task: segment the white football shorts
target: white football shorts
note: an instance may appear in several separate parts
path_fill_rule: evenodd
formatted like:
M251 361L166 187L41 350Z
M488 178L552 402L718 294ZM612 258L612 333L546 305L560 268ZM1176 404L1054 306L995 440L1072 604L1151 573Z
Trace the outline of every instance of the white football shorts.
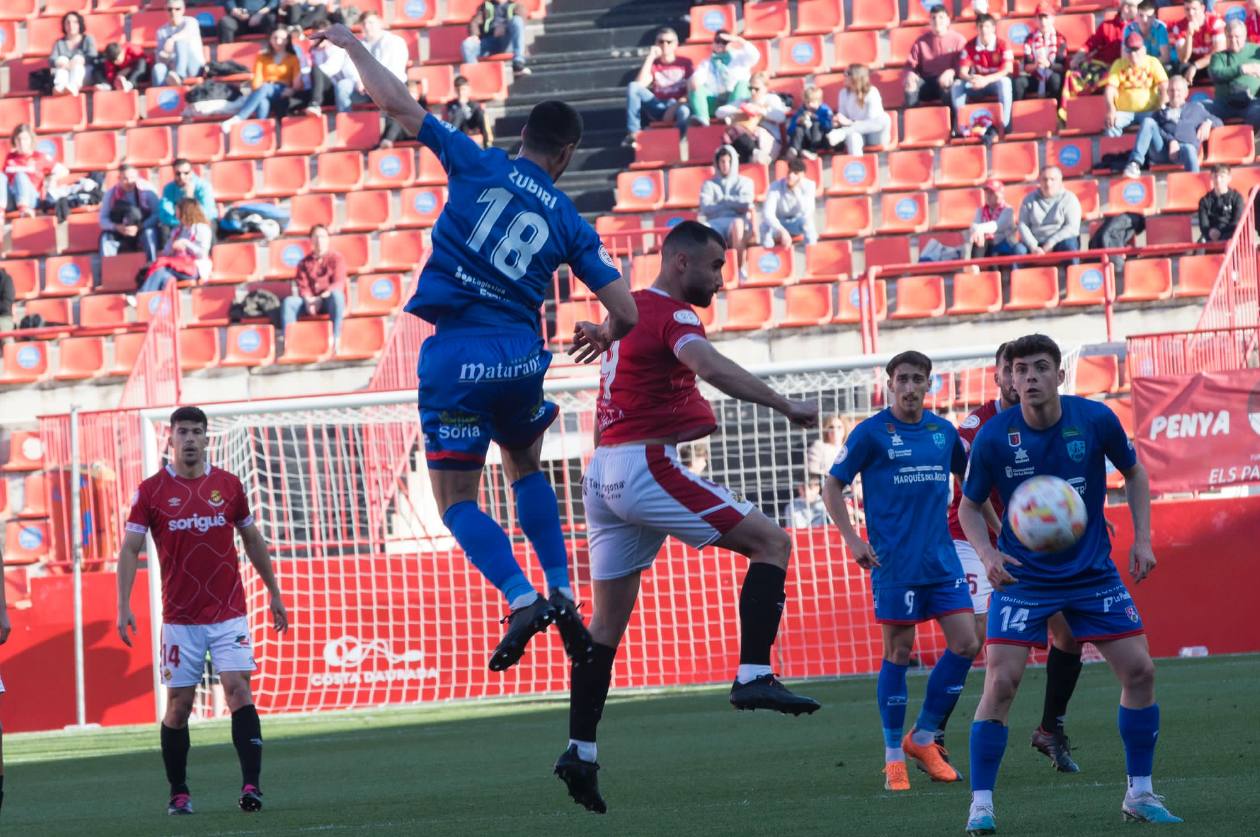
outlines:
M978 555L967 540L953 540L954 544L966 579L967 579L974 610L976 614L984 614L988 612L990 595L993 589L984 566Z
M754 507L752 503L735 497L725 488L698 476L679 463L675 446L631 444L597 448L583 478L583 498L586 514L593 580L609 580L623 577L652 565L667 535L671 535L694 548L706 547L737 526Z
M177 688L199 685L203 679L206 653L209 652L214 669L219 672L252 672L256 668L246 616L239 616L222 622L205 625L162 624L161 669L162 683L168 687Z

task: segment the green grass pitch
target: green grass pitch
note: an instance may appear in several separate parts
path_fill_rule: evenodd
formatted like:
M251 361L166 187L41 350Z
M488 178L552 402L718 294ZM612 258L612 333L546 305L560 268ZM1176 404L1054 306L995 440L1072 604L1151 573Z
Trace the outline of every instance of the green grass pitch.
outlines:
M824 703L817 715L799 718L732 711L721 688L614 696L605 713L600 743L601 783L611 811L603 818L574 806L550 768L567 739L567 704L557 700L455 705L286 719L265 718L264 812L247 816L235 808L239 774L226 723L195 725L189 771L196 816L166 817L166 792L155 727L6 737L6 779L0 831L6 837L148 835L653 835L862 835L961 834L970 798L967 784L936 785L912 768L910 793L892 795L882 789L882 746L871 678L809 683L800 689ZM1260 773L1255 756L1260 730L1258 656L1159 661L1157 689L1163 714L1154 785L1187 824L1171 828L1176 834L1255 835L1260 816ZM999 834L1097 836L1123 829L1119 809L1124 787L1123 755L1116 727L1117 684L1104 664L1085 667L1068 719L1082 774L1059 776L1027 743L1040 714L1045 672L1030 669L1012 714L1012 733L996 794ZM967 733L983 679L974 671L948 732L955 762L967 772ZM926 678L911 676L909 719L917 712Z

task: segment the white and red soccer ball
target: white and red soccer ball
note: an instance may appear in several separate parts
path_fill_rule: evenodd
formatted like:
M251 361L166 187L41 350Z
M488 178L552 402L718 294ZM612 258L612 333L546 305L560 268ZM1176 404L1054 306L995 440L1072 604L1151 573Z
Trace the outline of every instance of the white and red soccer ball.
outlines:
M1019 485L1012 494L1008 508L1008 518L1014 534L1022 544L1032 551L1049 553L1063 551L1075 544L1085 531L1088 517L1084 502L1076 490L1062 478L1048 475L1033 476Z

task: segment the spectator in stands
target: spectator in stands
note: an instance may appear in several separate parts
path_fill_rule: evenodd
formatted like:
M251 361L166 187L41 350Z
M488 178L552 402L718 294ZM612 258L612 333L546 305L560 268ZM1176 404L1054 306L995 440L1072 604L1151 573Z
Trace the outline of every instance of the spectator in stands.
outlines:
M108 44L101 55L101 59L97 66L98 82L97 89L104 90L117 89L127 91L133 90L148 73L149 67L144 51L140 46L128 42Z
M797 486L798 494L783 509L782 515L784 528L797 529L827 526L828 522L827 512L822 499L822 477L814 475L810 475Z
M338 344L346 306L347 272L344 258L338 253L330 249L330 234L324 225L314 225L310 233L312 250L298 263L295 276L296 294L284 299L282 305L282 325L285 330L298 319L301 313L311 317L325 312L331 316L334 349Z
M77 12L68 12L60 19L63 37L55 42L49 59L52 70L54 93L78 95L97 60L97 48L93 37L86 33L84 17Z
M176 215L179 223L160 255L150 267L146 278L139 288L140 292L162 291L171 281L204 281L210 277L212 270L211 252L213 237L211 226L196 199L182 198L176 206Z
M679 458L683 465L689 470L698 476L703 476L706 472L710 463L710 449L708 443L702 440L679 446Z
M1056 165L1043 168L1039 177L1039 188L1029 193L1022 202L1019 214L1019 230L1022 241L1029 253L1038 255L1050 252L1065 252L1078 250L1082 215L1080 203L1076 195L1064 187L1062 172Z
M1227 241L1231 239L1242 216L1245 200L1239 192L1231 187L1232 168L1227 165L1217 165L1212 169L1211 188L1201 199L1198 206L1198 221L1201 240L1205 242Z
M156 226L158 222L159 197L151 182L141 178L135 165L123 164L118 183L104 194L99 210L99 222L101 233L99 244L100 254L103 258L114 256L121 252L143 252L151 262L156 256L158 250Z
M241 102L236 112L221 124L224 133L230 133L233 127L241 121L256 117L264 120L271 115L273 106L277 109L277 116L281 115L287 101L294 91L299 89L301 76L300 63L290 44L290 35L287 29L277 28L269 36L268 49L259 53L255 61L252 78L252 90Z
M737 153L731 145L723 145L716 151L714 159L714 176L705 181L701 188L699 202L699 215L701 220L724 237L729 248L735 249L736 265L742 278L746 274L744 267L744 254L748 241L754 230L752 208L755 194L754 185L750 178L739 173Z
M1134 31L1143 37L1148 54L1157 58L1167 68L1173 68L1173 54L1171 48L1171 39L1167 25L1157 17L1157 6L1155 0L1141 0L1138 7L1136 18L1128 24L1124 32L1125 39Z
M1002 181L991 179L985 183L983 189L984 203L977 209L963 246L963 260L1027 254L1028 249L1021 239L1021 233L1017 225L1014 210L1006 201Z
M29 124L22 123L15 128L11 136L11 148L5 160L3 172L5 177L0 178L0 208L28 217L34 217L40 201L47 198L47 188L55 179L69 173L66 167L35 147L35 134Z
M654 44L648 51L636 77L630 84L627 91L627 136L624 145L633 145L637 132L643 128L644 115L650 121L667 121L672 119L684 136L691 113L687 100L688 83L695 70L690 59L677 53L679 37L675 30L665 27L657 32Z
M407 82L407 68L409 60L409 52L407 44L401 37L387 30L380 15L370 11L362 17L361 22L363 30L363 42L373 56L401 81Z
M1244 17L1244 21L1248 35L1248 41L1252 43L1260 44L1260 0L1248 0L1246 13Z
M708 125L712 114L720 106L742 102L750 97L749 82L752 69L760 59L760 52L751 43L725 30L719 30L715 34L710 58L700 64L691 77L689 99L693 118L699 125Z
M1060 99L1066 74L1069 50L1066 38L1057 31L1055 8L1052 3L1044 2L1037 7L1037 28L1029 35L1024 44L1023 72L1013 79L1013 99L1037 98Z
M958 79L952 87L952 103L956 125L962 108L969 100L994 97L999 101L1002 131L1009 130L1013 96L1012 76L1014 72L1014 53L1008 44L997 37L996 20L991 15L981 14L976 19L978 33L976 37L967 42L960 56L957 71Z
M471 98L471 86L467 78L461 75L454 78L455 97L446 103L444 109L443 120L469 136L480 139L483 147L489 148L494 139L483 107Z
M213 227L217 219L218 211L212 187L209 181L196 174L190 161L179 157L173 164L173 180L163 187L158 208L158 230L163 246L180 222L176 214L176 209L179 202L186 198L191 198L197 202L207 222Z
M513 72L517 75L528 75L532 71L526 66L525 29L525 12L514 0L485 0L469 22L469 36L461 45L464 63L475 63L479 57L510 51L513 57L512 62Z
M187 78L199 76L204 66L203 48L200 27L196 18L185 16L185 0L167 0L168 22L159 28L156 37L156 53L152 73L152 84L159 86L166 84L179 85Z
M412 139L398 121L389 116L385 116L384 119L379 148L391 148L397 141ZM429 86L426 77L415 81L408 81L409 89L422 107L428 110L430 106L428 99L428 92Z
M823 478L828 474L838 455L845 436L845 428L841 415L833 413L825 416L820 427L822 436L810 444L806 456L806 470L808 475Z
M817 159L819 151L829 151L832 147L828 136L833 131L834 119L831 109L824 103L821 89L812 85L804 88L802 105L793 116L788 125L789 159L803 156L810 159Z
M833 118L833 129L826 135L830 148L844 148L849 155L862 154L865 145L878 146L886 145L890 142L891 118L883 108L881 92L871 84L870 70L863 64L852 64L847 68L844 86L838 95L838 108Z
M815 220L817 185L805 175L806 167L802 160L794 159L788 162L787 176L774 181L768 188L766 198L762 206L760 238L763 247L792 247L792 236L802 236L806 244L816 243L818 239Z
M1145 42L1140 34L1133 32L1127 36L1125 44L1126 56L1114 63L1109 73L1105 93L1106 109L1105 136L1119 137L1130 124L1143 122L1166 104L1168 96L1168 76L1162 64L1154 57L1146 53Z
M318 116L322 114L321 107L330 101L339 113L349 111L355 103L363 103L369 100L355 65L349 58L345 50L327 41L323 41L310 52L309 98L308 113Z
M1081 96L1094 93L1106 84L1107 74L1114 63L1122 57L1126 28L1137 16L1137 10L1141 0L1123 0L1115 17L1104 19L1086 41L1084 47L1073 56L1069 73L1065 80L1066 96Z
M16 298L15 284L9 273L0 267L0 332L5 332L13 330L14 326L13 310Z
M955 80L959 58L966 44L966 39L959 33L949 28L950 22L949 14L943 5L937 5L930 12L930 30L917 38L909 50L904 84L906 105L911 108L921 104L951 104L951 93Z
M1227 29L1225 49L1213 55L1209 65L1209 73L1215 86L1212 108L1214 114L1222 119L1241 118L1255 129L1260 129L1260 100L1256 97L1260 89L1260 45L1247 42L1247 31L1244 21L1232 21Z
M749 86L749 98L737 104L729 104L719 107L713 115L730 123L726 137L727 141L734 146L744 161L767 165L778 157L782 147L782 127L788 118L787 109L781 98L769 89L769 76L765 73L756 73L751 78Z
M1221 121L1210 113L1204 103L1188 101L1189 84L1184 76L1176 75L1170 79L1168 104L1142 123L1135 146L1124 171L1125 177L1138 178L1141 174L1143 167L1151 163L1180 163L1186 171L1199 172L1199 155L1201 143L1206 142L1212 129L1221 125Z
M238 34L268 34L275 30L278 22L277 12L280 5L280 0L222 0L226 14L216 23L220 42L225 43L233 43Z
M338 8L338 0L322 0L318 2L302 2L302 0L281 0L279 8L280 21L286 26L299 27L305 30L322 28L331 23L343 22L343 18Z
M1222 18L1207 11L1203 0L1184 0L1185 17L1171 26L1170 37L1176 52L1174 71L1185 76L1192 84L1197 73L1208 68L1212 55L1224 47L1225 22Z

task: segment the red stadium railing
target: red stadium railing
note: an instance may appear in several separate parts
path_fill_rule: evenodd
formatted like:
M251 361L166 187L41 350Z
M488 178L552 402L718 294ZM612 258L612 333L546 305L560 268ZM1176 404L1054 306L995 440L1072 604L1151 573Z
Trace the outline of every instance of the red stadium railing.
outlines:
M420 347L424 340L433 333L433 326L417 317L400 311L395 317L386 340L386 344L366 389L370 391L387 391L413 389L418 386L417 369ZM409 299L414 294L419 275L418 269L412 276L412 280L404 295L404 299ZM428 251L421 255L420 263L427 261Z
M163 298L153 315L134 365L123 390L120 407L126 409L136 409L153 406L179 404L182 387L182 372L180 362L180 298L178 284L172 281L167 287Z
M1254 365L1260 341L1260 327L1252 325L1202 330L1134 335L1126 340L1126 351L1130 377L1193 374L1199 372L1217 372L1241 369Z
M1246 204L1240 223L1226 250L1217 278L1205 303L1195 331L1226 328L1233 326L1256 326L1260 323L1260 254L1256 249L1260 243L1256 223L1257 199L1260 189L1253 189Z

